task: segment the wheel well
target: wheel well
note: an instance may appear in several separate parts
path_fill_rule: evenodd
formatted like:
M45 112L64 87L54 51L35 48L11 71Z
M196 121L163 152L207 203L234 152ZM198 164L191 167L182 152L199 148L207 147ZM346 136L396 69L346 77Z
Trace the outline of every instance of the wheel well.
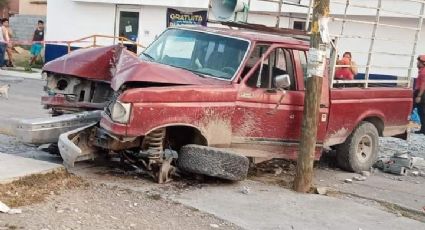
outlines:
M384 123L381 118L375 117L367 117L369 118L365 118L363 121L369 122L373 124L377 129L379 134L379 136L383 136L384 127Z
M173 149L179 151L182 146L190 144L195 144L199 145L208 146L208 142L206 138L202 134L199 130L193 127L187 126L169 126L171 127L166 127L166 139L168 143L171 147Z

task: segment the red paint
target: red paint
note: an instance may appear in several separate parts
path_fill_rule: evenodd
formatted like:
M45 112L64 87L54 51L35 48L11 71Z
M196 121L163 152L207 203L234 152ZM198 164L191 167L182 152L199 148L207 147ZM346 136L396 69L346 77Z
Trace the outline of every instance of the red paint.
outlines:
M208 78L202 78L192 72L182 69L147 61L140 60L135 56L125 51L117 64L117 70L113 79L112 78L111 86L114 90L118 90L125 82L152 82L165 84L188 85L221 85L230 84L229 82Z
M43 71L51 72L61 74L70 75L83 78L96 80L101 81L110 81L112 78L111 70L111 66L113 59L114 55L120 53L122 48L117 45L113 46L85 49L81 49L73 51L67 55L63 56L52 61L48 63L43 67Z
M292 159L296 157L301 130L304 100L304 74L299 55L308 50L308 43L291 38L236 30L204 28L195 28L199 31L237 37L251 41L251 52L257 43L268 43L273 46L265 53L270 53L273 48L282 47L292 51L291 55L294 68L295 90L286 90L286 94L277 110L274 109L283 92L279 91L269 91L247 85L248 79L253 76L254 69L260 65L260 61L247 73L242 73L244 68L240 69L233 81L227 81L209 78L202 78L188 71L160 64L142 61L126 52L122 53L117 63L111 85L116 91L124 84L130 82L155 83L156 87L130 88L123 91L117 100L132 104L129 124L119 124L114 122L104 113L100 126L111 134L120 137L132 137L143 136L156 128L175 125L183 125L197 128L212 146L271 146L270 151ZM342 143L361 121L367 119L380 119L386 128L401 126L407 127L409 114L412 106L412 90L399 88L377 88L361 89L355 88L329 89L329 79L326 75L323 83L318 132L318 144L325 143L332 139L334 144ZM77 55L73 57L91 61L76 67L68 67L65 61L73 58L67 57L54 68L45 68L55 71L75 70L67 73L73 75L83 73L82 77L106 80L106 59L111 58L114 49L105 48L103 55L98 50L92 53L93 58L84 59L85 55ZM101 67L102 71L88 70L93 66ZM321 145L317 151L316 160L319 156ZM105 74L104 78L100 77L101 73ZM83 61L72 61L77 64ZM61 69L60 65L66 66ZM243 65L247 62L245 58Z

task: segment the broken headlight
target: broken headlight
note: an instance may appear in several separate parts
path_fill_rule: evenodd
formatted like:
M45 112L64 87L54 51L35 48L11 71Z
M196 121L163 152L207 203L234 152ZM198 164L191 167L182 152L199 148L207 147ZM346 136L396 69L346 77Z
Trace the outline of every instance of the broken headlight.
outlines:
M111 118L114 122L123 123L128 123L130 117L131 107L131 103L124 103L117 101L114 104L110 105L110 114Z

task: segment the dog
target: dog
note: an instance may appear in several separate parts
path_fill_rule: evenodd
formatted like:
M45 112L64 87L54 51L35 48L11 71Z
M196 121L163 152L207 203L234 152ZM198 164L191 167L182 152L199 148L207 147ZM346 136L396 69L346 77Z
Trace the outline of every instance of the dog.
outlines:
M8 99L8 91L9 93L10 84L8 84L6 85L0 86L0 96L4 97L4 98Z

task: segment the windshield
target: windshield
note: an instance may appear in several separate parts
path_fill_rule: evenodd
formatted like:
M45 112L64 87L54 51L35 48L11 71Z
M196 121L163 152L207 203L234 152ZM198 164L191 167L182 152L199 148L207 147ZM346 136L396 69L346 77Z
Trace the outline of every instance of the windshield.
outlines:
M197 74L203 77L208 77L210 76L222 79L230 80L235 74L241 64L249 46L249 42L243 40L195 31L176 29L170 29L166 31L141 54L140 58L144 60L156 62L188 70Z

